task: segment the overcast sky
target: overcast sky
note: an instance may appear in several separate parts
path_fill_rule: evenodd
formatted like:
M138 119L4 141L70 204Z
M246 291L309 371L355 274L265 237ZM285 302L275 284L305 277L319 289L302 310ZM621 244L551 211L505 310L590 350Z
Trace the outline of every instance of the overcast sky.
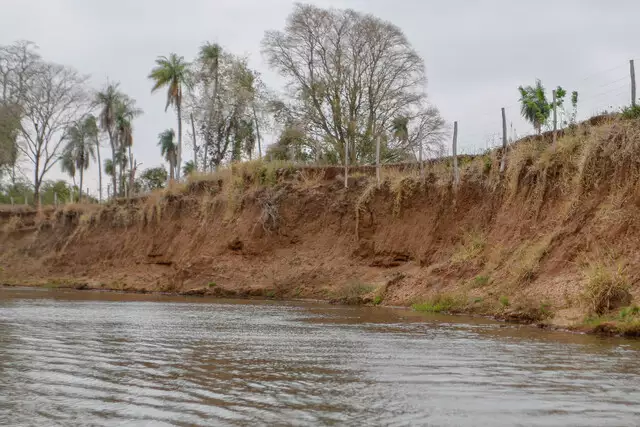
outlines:
M629 103L629 59L640 58L640 0L538 0L534 2L510 0L315 0L307 2L326 7L349 8L374 14L399 26L426 62L429 98L441 111L448 123L459 122L459 145L464 152L474 152L486 148L493 135L501 133L500 107L507 107L507 118L519 136L533 130L519 118L517 85L533 83L539 77L548 89L560 85L569 91L580 91L579 117L585 117L605 109ZM91 77L91 86L99 89L108 79L122 83L120 88L136 100L145 114L134 122L134 155L144 168L160 165L162 161L156 146L158 132L176 125L174 111L164 112L165 92L150 95L151 82L146 78L157 56L176 52L191 61L204 41L217 42L231 52L249 56L251 66L262 73L267 84L279 90L280 79L269 71L260 52L260 42L266 30L283 28L294 2L286 0L117 0L0 0L0 45L26 39L37 43L45 59L72 66ZM87 180L93 194L97 192L97 173L93 167ZM60 177L59 167L55 167L51 179ZM187 148L182 158L191 159L191 153ZM110 156L105 147L103 158Z

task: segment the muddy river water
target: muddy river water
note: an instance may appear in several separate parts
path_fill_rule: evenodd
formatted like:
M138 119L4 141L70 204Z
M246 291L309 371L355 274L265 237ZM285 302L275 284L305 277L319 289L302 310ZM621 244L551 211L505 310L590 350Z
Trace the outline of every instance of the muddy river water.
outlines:
M0 426L137 426L296 425L555 426L640 426L640 342L544 331L528 327L508 326L481 319L419 315L406 310L334 306L316 303L221 300L71 291L0 288Z

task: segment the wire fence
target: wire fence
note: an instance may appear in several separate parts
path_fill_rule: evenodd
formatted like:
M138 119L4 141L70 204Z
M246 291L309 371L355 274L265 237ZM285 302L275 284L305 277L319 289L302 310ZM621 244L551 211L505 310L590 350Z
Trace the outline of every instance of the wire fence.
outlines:
M525 128L529 129L533 127L522 118L520 101L516 101L501 107L491 108L482 112L477 109L459 120L455 120L451 129L452 141L445 144L444 155L454 159L454 182L457 176L455 164L458 155L477 155L492 149L507 145L531 135L533 132L519 132ZM594 116L618 112L625 107L636 104L635 59L631 59L626 63L622 63L610 68L591 73L575 81L575 87L568 87L568 91L576 90L578 94L578 113L574 121L580 122ZM40 195L38 202L42 205L59 205L79 202L79 195L76 187L75 191ZM2 195L0 206L35 205L33 191L29 190L21 194ZM381 164L378 158L375 165L366 166L358 165L345 165L336 167L344 167L344 182L347 187L349 171L362 171L363 167L376 173L379 180ZM110 200L112 195L108 188L103 197L87 188L82 197L82 203L98 203ZM562 109L555 128L551 122L546 124L546 131L559 131L566 127L566 113ZM466 127L467 123L478 123L481 119L483 130L479 131L472 126Z
M635 58L619 65L592 73L576 80L573 87L568 87L568 92L574 90L578 92L578 114L576 118L577 122L583 121L591 117L608 113L619 112L622 108L635 103L635 79L634 64ZM505 110L507 126L507 142L511 143L532 134L533 127L523 119L521 113L521 104L519 100L501 107L482 111L475 110L471 113L464 115L457 120L458 126L458 154L467 154L474 155L501 146L503 136L502 127L501 108ZM484 130L480 131L473 124L483 119L483 129L490 127L489 131ZM453 155L452 144L447 144L447 155ZM564 120L559 120L557 130L566 127ZM547 131L553 130L552 123L548 123ZM528 133L522 129L531 129Z

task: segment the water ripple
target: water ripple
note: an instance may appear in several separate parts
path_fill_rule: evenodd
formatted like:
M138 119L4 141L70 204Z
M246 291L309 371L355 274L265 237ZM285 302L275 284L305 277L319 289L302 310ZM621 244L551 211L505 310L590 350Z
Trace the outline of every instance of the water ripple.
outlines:
M536 331L528 328L504 328L487 321L452 322L444 318L405 319L406 312L304 304L281 304L246 302L201 302L155 298L147 301L122 296L120 301L94 294L55 294L0 290L0 424L15 426L52 425L126 425L181 426L230 425L398 425L473 426L638 425L640 394L639 344L632 342Z

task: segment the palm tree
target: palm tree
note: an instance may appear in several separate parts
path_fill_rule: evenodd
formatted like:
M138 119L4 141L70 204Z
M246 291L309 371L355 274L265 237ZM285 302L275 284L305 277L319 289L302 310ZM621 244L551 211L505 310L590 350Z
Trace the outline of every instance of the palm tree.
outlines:
M112 178L115 174L115 166L112 159L106 159L104 163L104 171L107 176L112 176ZM113 195L115 198L115 191L114 189L114 195ZM107 196L109 196L109 190Z
M169 164L169 168L170 174L169 179L174 181L177 164L177 154L178 148L174 141L175 137L175 133L173 129L168 129L159 134L159 138L158 145L161 149L161 154Z
M169 57L161 56L156 61L156 67L154 67L148 77L154 82L152 93L163 87L167 87L168 89L165 111L171 106L175 106L177 115L178 125L177 166L178 164L177 175L179 174L179 168L182 158L182 119L181 115L182 101L182 86L188 83L188 70L189 64L181 57L172 52Z
M62 172L66 173L72 178L73 186L76 187L76 183L75 179L76 173L76 163L72 152L65 150L62 155L60 161L61 168Z
M183 176L185 176L185 177L190 175L194 172L196 171L195 164L193 161L188 161L183 165L182 172Z
M115 136L116 109L118 104L121 103L126 96L119 91L119 83L109 83L102 91L97 93L95 97L95 103L100 108L99 117L99 121L100 129L108 134L110 144L112 153L112 159L116 157L117 143ZM111 173L114 195L117 187L117 173Z
M87 122L85 118L69 128L67 132L68 138L68 142L65 148L66 161L72 160L75 165L74 176L76 170L79 174L79 200L82 200L83 181L84 171L87 170L92 159L95 160L95 149L92 131L91 127L91 121Z
M521 113L524 118L531 123L538 134L541 134L542 126L547 122L553 107L547 101L544 88L539 78L536 82L535 86L518 87L521 96L520 100L521 104Z
M400 116L393 119L391 127L391 130L395 138L402 142L407 142L409 130L408 131L409 118L405 116Z
M99 201L102 202L102 167L100 153L100 149L99 130L96 117L92 115L89 115L84 118L83 127L85 131L88 138L93 139L93 143L95 147L95 152L97 157L97 161L99 177Z
M135 101L127 97L125 97L117 103L115 110L115 137L118 149L121 152L127 151L129 162L129 170L130 174L129 181L129 187L133 186L131 174L134 169L133 166L134 161L131 150L133 143L133 131L132 122L134 118L142 114L142 110L135 107ZM124 192L124 175L126 167L126 161L124 164L120 163L121 192Z

